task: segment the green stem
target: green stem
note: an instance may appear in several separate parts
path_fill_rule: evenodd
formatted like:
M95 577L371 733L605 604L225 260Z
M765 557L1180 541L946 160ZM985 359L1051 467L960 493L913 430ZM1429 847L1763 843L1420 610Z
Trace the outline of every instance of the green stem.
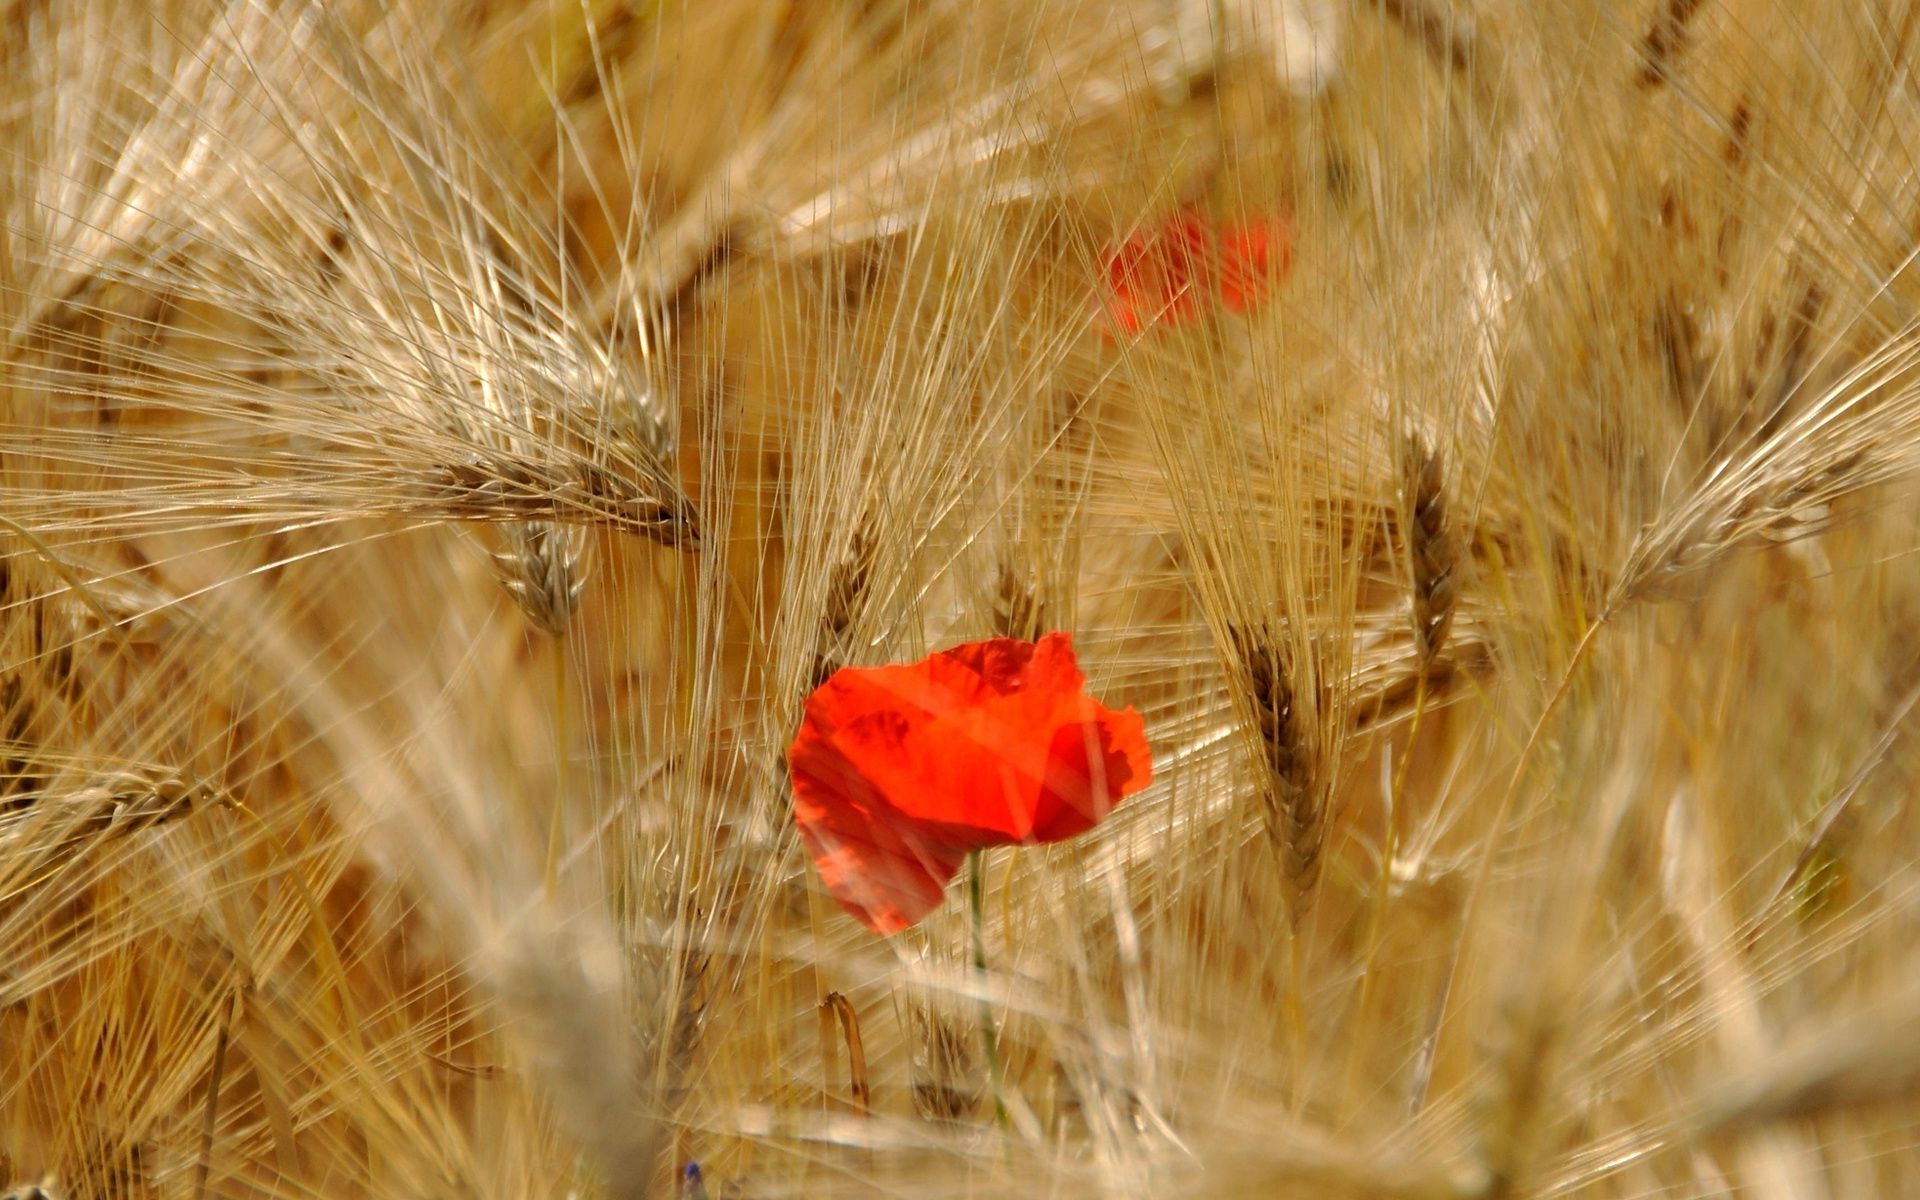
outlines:
M992 1006L984 991L987 980L987 971L984 936L984 868L982 852L977 849L968 855L968 899L971 922L973 963L982 991L979 1003L982 1038L997 1122L1005 1130L1010 1128L1010 1117L1004 1101L1002 1070L999 1056L997 1031Z

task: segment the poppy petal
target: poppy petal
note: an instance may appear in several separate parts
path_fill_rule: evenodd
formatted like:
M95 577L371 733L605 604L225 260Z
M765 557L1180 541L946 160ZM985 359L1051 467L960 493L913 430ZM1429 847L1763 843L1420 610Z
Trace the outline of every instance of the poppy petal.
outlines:
M1218 226L1202 214L1184 211L1131 235L1109 252L1105 265L1106 280L1105 311L1113 326L1130 335L1150 326L1172 327L1203 317L1216 305L1233 314L1249 313L1265 299L1275 281L1288 273L1291 256L1291 225L1284 215L1264 216Z
M1149 324L1179 325L1199 315L1208 285L1211 231L1207 221L1193 213L1179 213L1129 236L1108 254L1106 264L1107 293L1104 306L1110 319L1123 333L1136 334Z
M1105 306L1107 316L1120 331L1129 334L1138 334L1143 326L1140 311L1144 304L1140 291L1138 275L1145 245L1136 237L1127 240L1109 254L1106 265L1107 287Z
M1048 751L1045 781L1032 821L1032 839L1043 843L1074 837L1101 822L1122 797L1146 787L1152 774L1142 718L1132 707L1116 713L1088 700L1089 711L1079 721L1057 725Z
M1084 677L1077 666L1069 633L1053 632L1033 643L1011 638L997 638L956 647L933 655L929 663L958 665L974 673L995 695L1004 696L1019 692L1076 693L1084 686Z
M879 933L898 932L931 911L968 853L988 846L1060 840L1092 829L1125 796L1147 785L1151 767L1142 720L1132 709L1114 713L1087 695L1068 634L1054 633L1032 642L1001 638L955 647L917 663L838 671L808 698L802 725L790 751L796 822L828 890L847 911Z
M797 826L828 892L852 915L883 936L908 928L938 905L965 855L921 837L912 837L901 823L888 817L885 801L865 776L827 742L804 727L790 754Z
M1265 297L1275 279L1284 276L1290 264L1291 245L1290 226L1283 217L1275 216L1230 225L1222 232L1219 292L1222 306L1233 313L1248 313Z

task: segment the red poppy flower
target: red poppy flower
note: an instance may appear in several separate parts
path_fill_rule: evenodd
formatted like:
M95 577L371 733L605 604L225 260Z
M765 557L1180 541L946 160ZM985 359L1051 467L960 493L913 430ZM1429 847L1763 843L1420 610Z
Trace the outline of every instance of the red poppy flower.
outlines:
M1206 223L1196 214L1176 214L1159 224L1134 233L1108 254L1107 267L1106 313L1118 330L1137 335L1145 325L1182 323L1198 314L1200 298L1205 286L1211 232Z
M1291 226L1284 216L1275 215L1219 225L1199 214L1185 211L1132 234L1107 252L1104 310L1113 330L1132 335L1152 326L1176 326L1204 317L1216 304L1235 314L1251 312L1291 264Z
M878 933L891 934L909 927L939 904L946 886L970 852L987 846L1056 842L1092 829L1122 799L1151 781L1151 765L1141 717L1131 708L1115 713L1084 693L1069 634L1049 633L1036 643L1002 638L954 647L914 664L840 669L811 695L789 756L798 827L827 889L846 910Z
M1233 313L1249 313L1264 297L1272 280L1284 276L1291 264L1291 231L1289 223L1281 216L1272 216L1233 224L1226 227L1221 234L1221 265L1218 289L1221 304Z

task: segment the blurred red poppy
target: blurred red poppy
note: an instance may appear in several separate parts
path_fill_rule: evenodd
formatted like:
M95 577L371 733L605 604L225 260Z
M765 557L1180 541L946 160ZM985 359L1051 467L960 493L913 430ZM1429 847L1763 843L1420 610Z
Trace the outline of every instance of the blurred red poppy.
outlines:
M1107 251L1104 310L1112 331L1135 335L1152 326L1174 327L1204 317L1216 305L1236 314L1250 313L1291 265L1291 226L1283 216L1276 215L1217 225L1201 214L1182 211L1131 235Z
M1106 311L1115 328L1134 335L1150 324L1180 324L1198 314L1200 295L1205 290L1210 233L1208 225L1194 213L1175 214L1156 225L1136 232L1110 251L1106 263L1107 280Z
M1284 217L1272 216L1230 224L1223 229L1221 237L1221 264L1218 289L1221 304L1232 313L1251 312L1264 297L1272 281L1285 275L1290 265L1291 251L1291 229Z
M999 638L944 650L916 664L840 669L811 695L789 756L798 827L827 889L843 907L877 933L891 934L909 927L932 910L969 853L988 846L1056 842L1090 830L1124 797L1148 785L1152 768L1142 720L1132 707L1116 713L1085 694L1068 633L1049 633L1036 642Z

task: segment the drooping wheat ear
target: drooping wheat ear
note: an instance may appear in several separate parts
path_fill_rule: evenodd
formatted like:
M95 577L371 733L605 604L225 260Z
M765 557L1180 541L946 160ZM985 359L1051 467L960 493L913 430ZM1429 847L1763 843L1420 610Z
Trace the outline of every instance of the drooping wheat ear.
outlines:
M1403 449L1403 503L1407 521L1406 538L1411 571L1411 615L1417 655L1421 669L1426 669L1445 644L1453 620L1456 592L1454 575L1458 554L1449 526L1442 457L1417 434L1408 434Z
M565 527L549 522L530 522L509 527L509 549L494 556L505 589L536 629L552 637L562 633L576 610L586 583L584 563L587 546L583 529Z
M831 573L815 651L808 678L808 691L818 688L844 662L846 635L858 616L869 585L875 546L872 521L864 516L856 526L846 552Z
M983 1093L981 1073L972 1053L978 1037L970 1030L947 1019L923 1004L913 1009L912 1099L917 1112L929 1121L956 1121L969 1115L977 1108Z
M552 452L537 457L418 436L411 444L301 460L281 459L261 470L200 477L167 489L169 502L156 506L153 491L119 485L69 487L60 492L0 483L0 504L43 534L131 535L298 523L323 524L370 517L482 523L548 522L641 536L665 546L690 550L698 545L701 527L697 508L665 471L650 464L618 461L602 464L579 454ZM110 436L116 451L148 474L193 473L194 448L171 438L115 434L109 425L106 432L35 434L13 430L0 432L0 454L28 449L79 456L99 452Z
M1031 570L1023 571L1008 559L1002 559L997 570L992 601L993 631L999 636L1029 641L1036 640L1045 626L1045 613L1038 594L1037 583Z
M1228 631L1240 685L1251 712L1260 765L1268 831L1281 855L1285 877L1289 887L1291 918L1297 923L1309 908L1318 877L1325 832L1325 797L1316 767L1311 713L1301 711L1288 660L1271 630L1231 626Z

